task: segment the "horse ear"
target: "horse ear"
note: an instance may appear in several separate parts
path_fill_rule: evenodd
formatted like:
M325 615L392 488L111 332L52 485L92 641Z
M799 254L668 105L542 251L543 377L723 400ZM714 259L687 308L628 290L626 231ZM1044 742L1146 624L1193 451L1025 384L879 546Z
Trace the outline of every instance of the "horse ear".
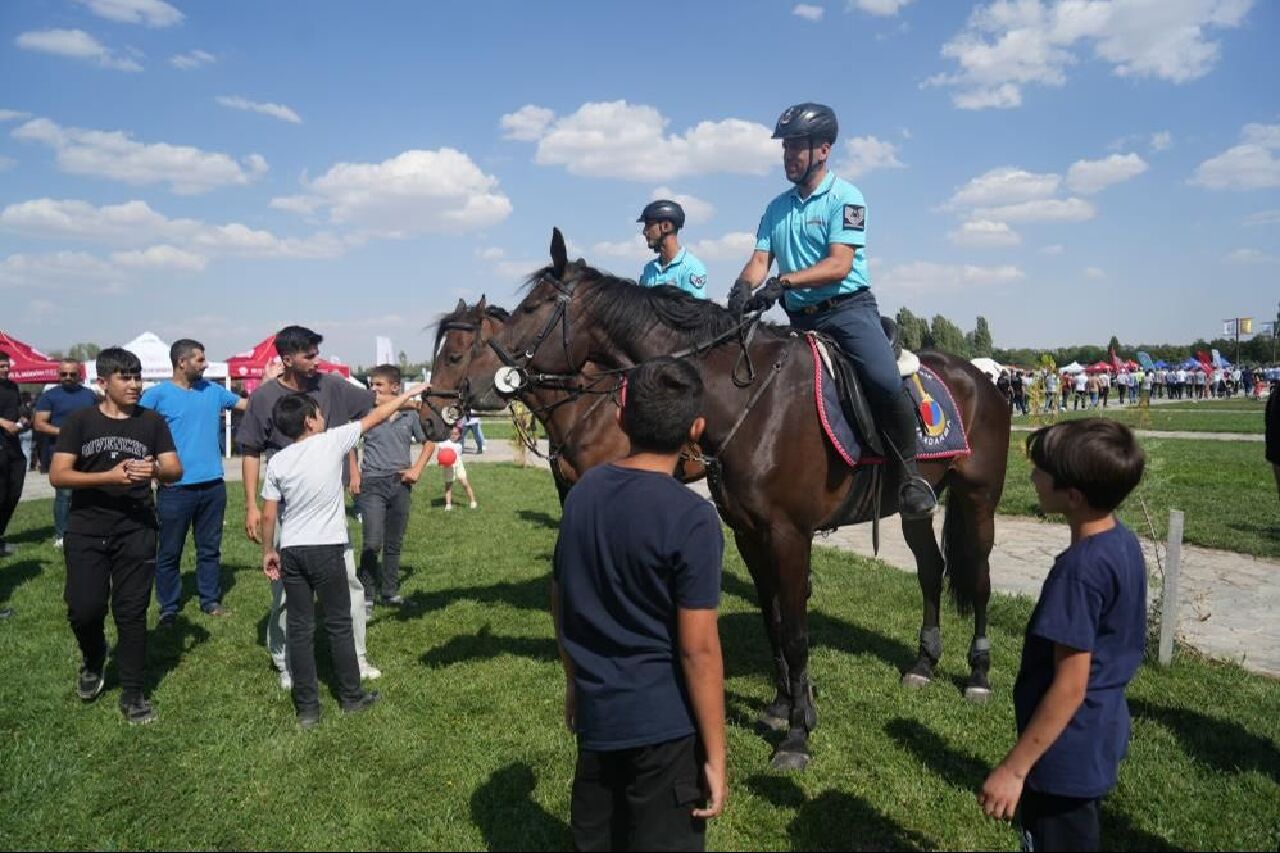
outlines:
M557 279L561 278L568 264L567 247L561 231L557 228L553 228L553 234L550 249L553 273Z
M460 313L465 312L467 307L464 299L460 298L456 307L455 312Z

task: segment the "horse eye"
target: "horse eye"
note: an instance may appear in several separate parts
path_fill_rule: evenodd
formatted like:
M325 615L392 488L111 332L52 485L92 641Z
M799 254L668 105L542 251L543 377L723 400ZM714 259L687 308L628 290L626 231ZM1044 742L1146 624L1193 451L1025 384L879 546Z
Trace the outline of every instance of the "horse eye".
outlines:
M457 364L461 362L463 357L461 353L453 353L449 355L448 360L450 364Z

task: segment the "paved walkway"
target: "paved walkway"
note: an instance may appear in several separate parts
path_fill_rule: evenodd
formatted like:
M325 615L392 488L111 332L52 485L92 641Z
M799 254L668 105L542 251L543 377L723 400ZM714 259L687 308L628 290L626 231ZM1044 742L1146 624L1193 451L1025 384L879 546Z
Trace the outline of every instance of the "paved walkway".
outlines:
M1180 639L1212 657L1234 660L1253 671L1280 677L1280 577L1280 561L1184 545L1182 561ZM991 566L993 589L1008 594L1036 596L1055 556L1069 545L1069 529L1064 525L1011 516L998 516ZM901 570L915 572L915 563L895 517L882 523L879 559ZM816 543L872 557L871 526L864 524L817 538ZM487 441L485 455L466 454L469 464L513 461L513 452L507 440ZM44 475L28 474L22 500L53 497ZM1153 574L1152 594L1159 582L1152 542L1142 539L1145 556ZM240 459L223 460L227 481L240 480ZM692 487L706 497L705 482ZM942 518L937 518L934 529L941 530ZM544 462L530 457L530 461L545 466Z

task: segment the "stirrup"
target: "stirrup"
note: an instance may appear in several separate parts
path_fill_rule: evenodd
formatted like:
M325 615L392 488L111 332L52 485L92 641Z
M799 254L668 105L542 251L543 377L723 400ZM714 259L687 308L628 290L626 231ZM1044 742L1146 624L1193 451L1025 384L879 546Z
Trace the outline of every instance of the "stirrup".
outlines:
M937 497L928 481L921 476L915 475L903 482L899 489L899 514L905 520L924 520L932 517L937 508ZM905 510L903 497L909 490L923 488L929 499L929 506L927 510L909 513Z

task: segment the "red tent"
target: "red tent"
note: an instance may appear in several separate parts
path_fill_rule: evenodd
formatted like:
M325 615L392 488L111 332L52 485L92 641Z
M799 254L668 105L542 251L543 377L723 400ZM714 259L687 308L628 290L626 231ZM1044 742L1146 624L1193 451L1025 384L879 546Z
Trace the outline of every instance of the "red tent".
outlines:
M265 367L278 356L274 346L275 336L271 335L255 346L250 351L237 354L227 359L229 379L242 380L246 379L259 380L263 379ZM338 373L345 377L350 377L351 369L346 365L320 359L317 366L320 372L329 373Z
M1107 372L1113 372L1113 366L1109 363L1105 361L1100 361L1086 367L1085 371L1090 374L1095 374Z
M58 361L51 359L29 345L15 339L0 330L0 349L9 354L11 362L10 380L16 383L30 383L35 384L54 383L58 381Z

